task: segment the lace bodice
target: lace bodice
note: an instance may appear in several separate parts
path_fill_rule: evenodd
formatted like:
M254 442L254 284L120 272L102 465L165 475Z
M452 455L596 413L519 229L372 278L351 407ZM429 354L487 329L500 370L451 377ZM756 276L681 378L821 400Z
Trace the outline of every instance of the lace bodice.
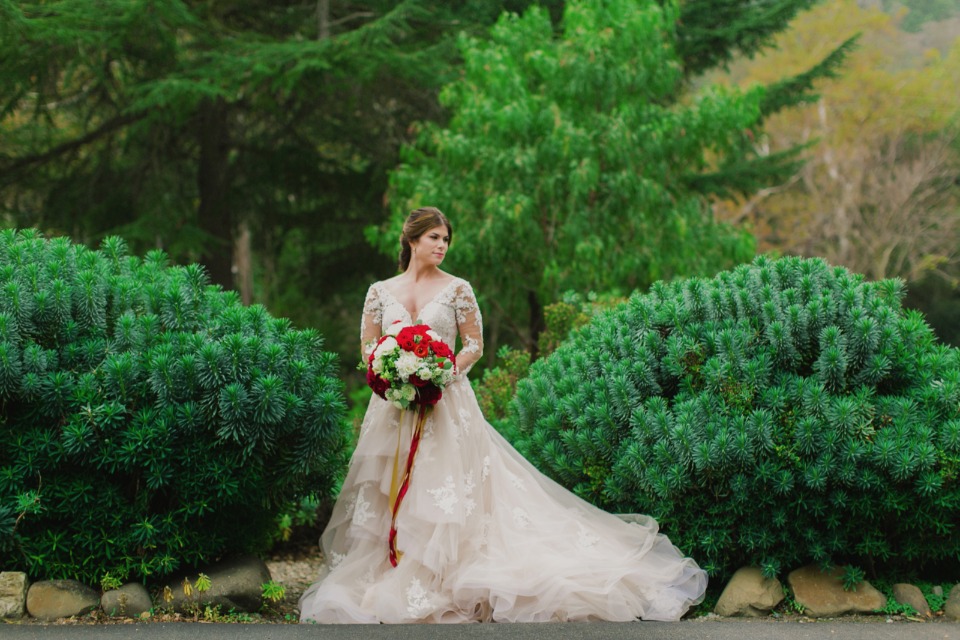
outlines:
M454 277L420 311L416 319L412 318L407 308L400 303L383 282L377 282L370 286L366 296L361 323L362 354L368 354L387 326L398 320L405 322L420 321L429 325L454 350L458 334L463 346L456 356L457 369L460 375L465 375L481 356L483 346L481 313L471 286L467 281Z

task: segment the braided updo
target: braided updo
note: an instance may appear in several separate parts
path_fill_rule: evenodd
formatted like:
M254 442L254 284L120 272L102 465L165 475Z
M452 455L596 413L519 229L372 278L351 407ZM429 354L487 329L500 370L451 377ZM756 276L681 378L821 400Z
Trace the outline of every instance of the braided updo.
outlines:
M404 224L400 241L402 246L399 255L399 268L401 272L406 271L409 266L411 258L411 244L432 228L443 225L447 228L449 239L452 243L453 232L451 224L445 215L438 209L434 207L421 207L411 212Z

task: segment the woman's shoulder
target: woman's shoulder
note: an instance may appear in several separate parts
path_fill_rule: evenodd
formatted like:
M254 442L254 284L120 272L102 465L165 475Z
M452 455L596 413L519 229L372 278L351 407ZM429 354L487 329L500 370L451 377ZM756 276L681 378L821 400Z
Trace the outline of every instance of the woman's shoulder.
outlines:
M460 277L446 274L450 276L440 289L441 297L445 299L452 298L459 298L466 294L473 295L473 288L469 281Z
M368 291L375 294L379 294L386 293L392 296L395 291L398 292L403 289L403 281L401 277L404 274L399 274L397 275L386 279L373 282L370 286Z
M458 285L463 285L470 286L468 281L460 277L444 272L445 277L446 276L445 280L443 284L444 287L454 286L454 282Z
M389 295L389 289L385 289L385 281L375 281L369 285L365 296L367 303L380 303L380 299L383 297L385 290Z
M463 278L456 276L452 276L452 281L454 281L458 284L457 288L464 288L472 290L472 286L470 282Z
M468 280L453 275L440 289L436 297L439 302L455 307L463 304L467 304L471 301L475 301L475 295L472 286Z
M381 280L376 281L370 284L368 291L381 291L385 289L388 291L402 288L403 279L402 278L403 274L397 274L395 276Z
M469 282L465 279L450 273L440 270L445 279L444 286L450 286L454 282L465 284L469 286Z

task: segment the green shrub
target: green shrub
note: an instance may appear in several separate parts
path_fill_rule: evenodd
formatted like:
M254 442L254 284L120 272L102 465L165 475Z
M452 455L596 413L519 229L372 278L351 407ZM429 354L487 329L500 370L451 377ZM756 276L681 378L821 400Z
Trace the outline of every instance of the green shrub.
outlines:
M484 371L481 379L473 384L484 417L493 425L502 431L506 427L509 404L514 397L518 381L528 375L531 357L529 352L513 348L505 345L497 351L497 366Z
M169 267L164 253L154 250L143 260L127 255L123 240L109 237L97 251L29 231L0 231L0 554L4 570L22 569L35 578L74 577L95 585L104 575L139 578L158 576L233 552L263 550L288 504L311 492L326 493L340 468L349 434L343 418L345 408L334 355L321 350L322 339L316 332L292 330L288 320L272 318L261 306L242 307L235 294L210 285L200 266Z
M543 470L581 496L609 510L651 513L674 541L714 575L724 575L745 564L759 565L769 576L810 561L860 563L872 571L901 562L960 565L960 482L960 361L957 350L939 345L920 314L902 309L903 283L893 280L874 283L817 259L759 259L716 277L655 284L650 291L598 316L549 357L534 364L511 406L516 447Z

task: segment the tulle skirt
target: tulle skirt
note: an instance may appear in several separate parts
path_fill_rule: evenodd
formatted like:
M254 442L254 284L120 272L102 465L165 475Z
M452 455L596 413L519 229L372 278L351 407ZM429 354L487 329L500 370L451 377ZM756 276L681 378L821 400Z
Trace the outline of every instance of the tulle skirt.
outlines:
M397 547L402 556L395 568L388 559L388 535L391 525L390 494L399 440L401 471L408 452L416 413L401 412L376 396L371 399L343 488L321 542L326 564L321 575L300 599L301 621L325 623L498 622L676 620L704 597L707 575L663 536L653 518L637 515L629 522L590 505L539 472L485 421L469 383L462 379L448 388L439 404L428 413L407 492L396 515Z

